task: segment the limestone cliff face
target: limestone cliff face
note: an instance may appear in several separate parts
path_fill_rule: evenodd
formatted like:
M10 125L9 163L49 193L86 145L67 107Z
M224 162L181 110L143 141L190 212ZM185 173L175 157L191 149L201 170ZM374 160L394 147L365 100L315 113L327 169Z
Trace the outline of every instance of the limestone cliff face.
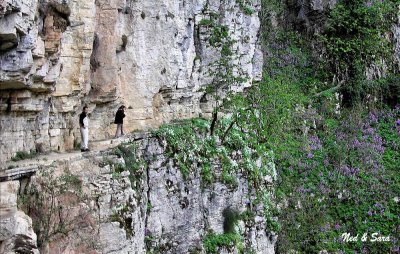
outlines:
M32 227L32 222L31 218L17 208L17 198L20 186L19 181L10 181L6 182L0 182L0 215L1 219L0 226L0 253L11 253L12 250L15 253L40 253L36 247L37 237Z
M241 235L241 240L246 253L273 254L276 235L267 228L262 204L253 202L257 194L255 189L245 172L234 175L238 185L234 187L221 183L218 173L211 185L201 181L200 169L194 168L186 179L175 164L166 154L163 142L157 139L145 137L128 145L119 146L119 150L109 149L100 152L61 154L40 157L37 161L20 162L19 167L6 170L0 173L0 215L0 252L12 254L23 248L28 253L55 253L148 253L208 253L202 241L211 230L218 235L224 233L227 223L226 209L249 215L246 220L242 216L237 225L237 230ZM217 253L238 253L237 245L226 244L217 248ZM268 162L272 175L265 176L265 185L273 184L276 174L273 162ZM21 210L25 207L32 219L17 209L17 193ZM15 224L19 221L25 222L20 224L19 231L15 232ZM217 162L213 167L215 172L221 172ZM32 220L34 225L35 233L32 229ZM19 237L25 241L18 241Z
M260 1L252 1L253 14L245 14L237 1L203 0L175 1L171 0L61 0L5 0L0 3L0 135L0 160L7 160L18 151L39 150L68 150L79 140L78 127L78 116L84 104L89 104L91 115L90 139L108 138L115 128L112 124L115 111L122 104L127 105L126 131L155 127L172 119L208 115L209 109L203 88L210 83L209 66L219 58L216 50L208 44L209 33L198 23L212 12L220 13L219 23L228 26L230 37L237 42L232 46L239 57L237 71L250 78L241 87L247 86L261 77L262 56L258 42Z

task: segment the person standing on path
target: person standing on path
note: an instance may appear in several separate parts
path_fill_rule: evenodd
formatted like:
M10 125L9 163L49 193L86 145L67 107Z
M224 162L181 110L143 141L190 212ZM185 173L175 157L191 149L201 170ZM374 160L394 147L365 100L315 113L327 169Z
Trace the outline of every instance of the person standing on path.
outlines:
M81 136L81 152L84 152L89 151L88 146L89 123L88 114L88 107L89 106L85 105L82 112L79 116L79 120Z
M124 134L123 129L123 119L125 116L124 112L125 106L123 105L121 106L120 106L116 113L115 118L115 119L114 123L117 124L117 128L116 130L115 137L113 138L117 138Z

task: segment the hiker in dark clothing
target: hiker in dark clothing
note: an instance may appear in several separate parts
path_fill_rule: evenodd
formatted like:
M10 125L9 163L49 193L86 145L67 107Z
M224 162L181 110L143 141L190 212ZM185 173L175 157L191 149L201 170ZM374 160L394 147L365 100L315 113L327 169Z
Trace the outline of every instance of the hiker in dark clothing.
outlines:
M88 131L89 126L88 113L88 106L84 105L82 113L79 116L79 120L81 136L81 141L82 139L81 146L81 150L82 152L89 151L88 146L88 137L89 129Z
M117 124L117 129L115 134L115 138L117 138L124 134L123 129L123 119L125 116L124 112L125 106L121 105L116 113L115 119L114 123Z

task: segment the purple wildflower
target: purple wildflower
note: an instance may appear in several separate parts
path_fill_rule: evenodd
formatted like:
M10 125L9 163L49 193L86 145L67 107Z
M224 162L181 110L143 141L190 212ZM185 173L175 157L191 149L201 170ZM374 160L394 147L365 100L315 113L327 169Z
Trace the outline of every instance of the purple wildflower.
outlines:
M358 168L351 168L351 174L354 175L358 174L360 171Z
M302 186L301 186L296 190L299 192L303 194L307 193L311 191L310 189L307 189Z
M358 174L360 170L357 168L353 168L348 166L348 165L344 165L340 167L340 171L343 175L348 176L354 175Z
M322 194L326 194L330 192L331 190L325 185L321 183L319 185L319 189Z
M319 140L318 136L311 136L310 139L311 146L311 150L320 150L322 147L320 139Z
M339 131L337 134L337 139L340 141L345 140L346 136L343 132Z
M397 130L398 135L400 136L400 118L396 120L395 123L394 123Z
M353 148L358 149L362 147L362 145L360 141L356 138L353 142Z
M378 118L377 117L374 113L370 113L369 117L371 122L376 122L374 123L378 122Z
M375 132L374 128L370 127L366 128L368 129L363 130L363 133L369 135L371 135L375 133Z

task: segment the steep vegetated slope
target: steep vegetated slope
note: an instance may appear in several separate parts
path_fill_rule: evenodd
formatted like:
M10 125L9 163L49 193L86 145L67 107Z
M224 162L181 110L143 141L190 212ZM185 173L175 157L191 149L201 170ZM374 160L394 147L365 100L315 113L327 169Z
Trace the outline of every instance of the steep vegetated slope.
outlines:
M267 118L278 116L268 137L275 153L276 164L278 169L278 181L276 190L281 228L276 249L278 253L296 252L303 253L317 253L324 251L331 253L395 253L399 251L399 171L400 167L399 54L399 1L362 1L343 1L264 1L262 26L265 63L264 81L260 85L265 90L271 114ZM342 237L344 233L359 237L352 241L347 241ZM367 237L364 242L361 238L365 233Z
M195 1L191 2L151 1L40 2L39 14L34 11L37 3L32 1L29 9L26 3L11 1L4 4L4 17L30 18L30 27L33 34L17 34L14 41L4 41L4 59L16 52L28 57L26 69L21 70L15 61L8 62L13 68L3 69L2 94L5 105L2 123L4 127L3 160L11 157L16 162L1 170L2 201L2 226L0 248L1 252L87 253L274 253L277 222L272 202L273 186L276 176L272 151L257 142L256 136L245 127L245 114L228 109L222 99L251 85L253 81L261 78L262 55L258 44L260 3L256 1ZM82 154L72 153L33 156L54 149L60 151L70 149L77 132L75 118L82 103L88 103L92 111L91 131L94 138L107 137L107 129L113 114L110 110L122 102L133 106L127 117L127 127L132 131L131 121L139 121L136 128L154 127L170 120L198 116L209 116L213 120L195 119L161 127L149 136L131 140L115 149ZM43 80L35 77L36 71L47 63L56 70L52 80L41 90L34 89ZM33 59L29 57L38 47L31 43L25 50L21 50L27 37L44 46L44 52ZM38 99L41 104L33 112L25 108ZM41 29L42 18L44 23L42 34L36 33L35 28ZM118 40L117 32L122 32L121 41ZM26 94L27 101L22 100L21 93ZM50 72L44 69L45 79ZM28 123L33 123L35 132Z

